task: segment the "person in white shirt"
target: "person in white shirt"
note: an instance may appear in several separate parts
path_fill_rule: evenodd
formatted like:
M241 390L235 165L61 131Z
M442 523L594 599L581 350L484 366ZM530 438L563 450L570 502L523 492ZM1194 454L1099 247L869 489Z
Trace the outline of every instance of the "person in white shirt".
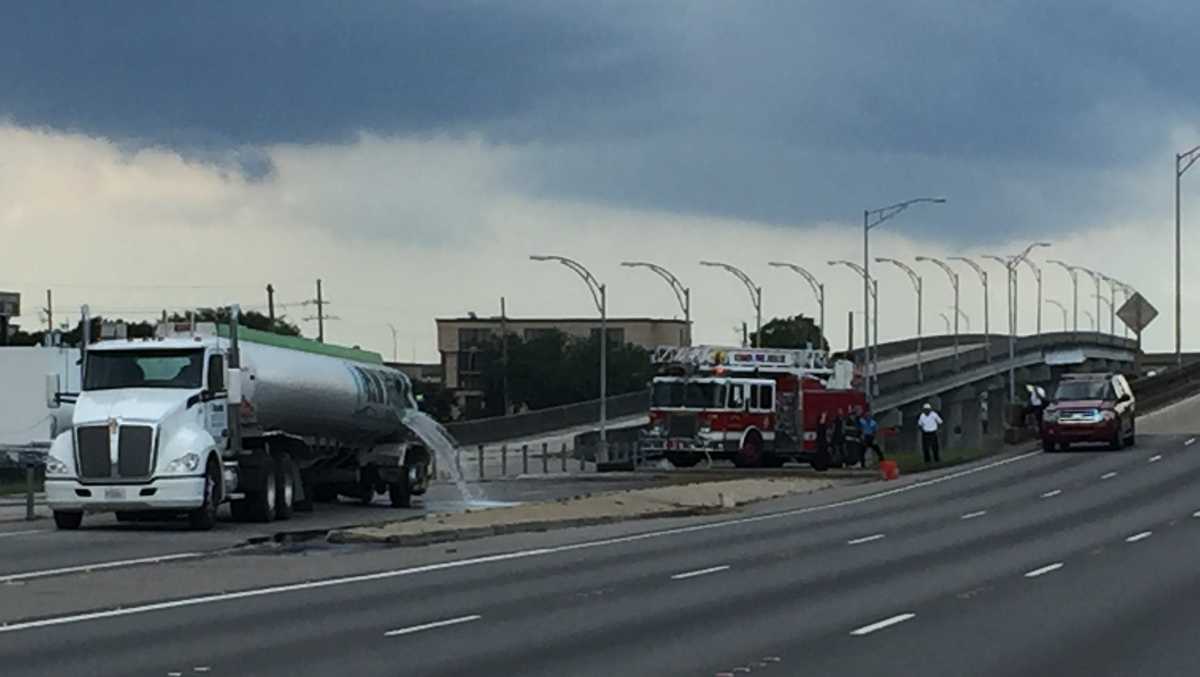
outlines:
M940 453L938 431L943 422L942 418L933 409L930 403L924 403L922 412L917 422L922 434L922 446L925 463L940 462Z
M1029 403L1027 411L1027 415L1032 416L1035 424L1040 431L1043 421L1043 417L1046 406L1046 397L1045 392L1041 387L1030 384L1026 386L1029 393Z

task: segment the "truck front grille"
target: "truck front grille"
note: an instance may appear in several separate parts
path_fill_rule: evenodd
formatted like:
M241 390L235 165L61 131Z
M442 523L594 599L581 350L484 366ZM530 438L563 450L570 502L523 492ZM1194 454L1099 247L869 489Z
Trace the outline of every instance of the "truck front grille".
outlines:
M84 479L98 479L111 477L112 467L110 456L110 440L107 426L88 426L77 429L77 445L80 477Z
M109 430L107 426L81 426L77 432L77 443L80 478L86 480L113 479L117 480L146 479L152 475L154 428L143 425L121 425L118 430L117 445L117 462L114 467L112 460Z
M119 430L118 455L118 473L121 478L142 478L149 477L151 470L153 431L152 427L139 425L122 425Z
M669 416L668 427L668 435L671 437L684 437L688 438L695 437L698 428L697 421L697 416L694 414L673 414Z

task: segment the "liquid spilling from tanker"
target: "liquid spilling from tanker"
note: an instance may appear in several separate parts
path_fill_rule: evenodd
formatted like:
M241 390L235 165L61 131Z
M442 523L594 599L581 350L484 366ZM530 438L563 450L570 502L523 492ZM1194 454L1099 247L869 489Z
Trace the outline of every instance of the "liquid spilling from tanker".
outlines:
M444 427L434 419L417 409L407 409L405 413L402 422L433 450L437 457L437 468L445 469L459 492L464 503L468 505L478 502L482 502L484 497L477 490L467 483L459 465L457 448L454 439Z

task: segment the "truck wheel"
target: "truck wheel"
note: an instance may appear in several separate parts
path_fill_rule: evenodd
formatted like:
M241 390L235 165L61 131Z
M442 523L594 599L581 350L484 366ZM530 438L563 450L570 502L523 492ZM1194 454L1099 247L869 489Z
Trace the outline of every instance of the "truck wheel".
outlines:
M1109 444L1110 450L1121 450L1124 445L1124 441L1119 424L1115 431L1112 439Z
M412 503L410 487L407 477L398 482L393 482L388 485L388 493L392 508L410 508Z
M276 513L277 491L277 478L275 464L273 458L267 456L264 464L259 472L260 476L257 487L252 491L247 491L245 499L234 503L233 508L236 515L247 521L259 522L263 523L270 522Z
M747 468L760 467L763 462L762 438L755 434L749 434L746 438L738 452L735 454L733 459L735 466L742 468Z
M56 528L63 530L73 530L77 529L82 525L83 513L79 512L54 511L53 515Z
M814 454L810 463L814 471L823 472L829 469L830 463L829 453L827 452L818 452Z
M205 494L204 501L201 507L191 511L188 515L189 524L192 530L210 530L216 525L220 496L219 490L222 479L220 472L214 465L210 464L205 477Z
M1043 439L1042 445L1044 453L1054 453L1056 450L1056 444L1052 441L1048 439Z
M676 467L681 468L686 468L695 466L700 460L700 456L696 454L673 452L666 453L667 460Z
M295 494L295 466L290 454L283 452L273 454L275 469L275 484L277 491L274 517L278 520L288 520L293 515Z
M365 506L369 506L373 503L376 492L375 488L377 476L374 466L368 466L361 469L358 487L358 497L361 503Z

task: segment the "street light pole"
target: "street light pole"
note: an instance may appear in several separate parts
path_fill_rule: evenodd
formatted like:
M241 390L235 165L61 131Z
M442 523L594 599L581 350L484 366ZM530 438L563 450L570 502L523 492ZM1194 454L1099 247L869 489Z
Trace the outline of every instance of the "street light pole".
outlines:
M805 278L812 289L818 301L819 313L819 324L821 345L818 347L823 350L825 341L824 326L825 328L825 290L824 285L817 280L815 276L799 265L791 263L774 261L767 264L773 267L785 268L793 271Z
M940 317L944 320L946 327L946 333L950 333L952 331L951 326L951 321L949 316L944 312L939 312Z
M1064 269L1069 275L1072 283L1073 295L1072 319L1073 327L1072 331L1078 333L1078 317L1079 313L1078 300L1078 275L1079 269L1060 260L1048 260L1047 263L1058 265Z
M923 382L922 333L923 281L920 275L905 263L895 259L884 257L878 257L874 260L878 263L891 263L905 272L908 276L914 287L916 294L916 343L918 380Z
M1098 305L1099 307L1100 301L1110 309L1110 314L1112 311L1112 302L1108 299L1098 294L1094 294L1095 298L1097 299ZM1115 334L1115 326L1110 328L1110 333ZM1098 324L1102 316L1098 314L1097 317L1097 322Z
M635 261L625 261L620 264L625 267L639 267L646 268L658 275L666 281L675 295L684 315L686 329L686 345L690 346L692 342L692 326L690 312L690 289L683 286L677 277L665 268L649 262Z
M1178 367L1182 367L1182 341L1181 316L1182 312L1181 289L1181 205L1180 186L1182 177L1200 157L1200 145L1182 153L1177 153L1175 157L1175 323L1175 343L1176 363Z
M1056 307L1062 312L1063 330L1066 333L1068 325L1068 315L1066 307L1061 303L1053 299L1046 299L1045 303Z
M872 382L872 375L877 366L873 361L870 340L864 340L864 394L868 404L872 401L875 388ZM878 286L863 267L853 262L846 260L830 260L827 264L831 266L843 265L853 270L863 278L869 295L873 298L876 309L878 304ZM867 315L864 319L864 334L868 328ZM875 317L876 327L877 329L877 317Z
M1022 259L1025 262L1034 274L1036 282L1037 298L1036 331L1037 335L1042 334L1042 317L1043 295L1043 288L1042 269L1031 261L1027 256Z
M960 309L959 284L959 276L948 264L934 257L918 256L915 258L919 262L927 262L935 264L947 274L950 281L954 294L954 355L956 366L959 362L960 357L959 338L959 317L961 313Z
M863 284L864 335L873 324L868 322L870 310L869 306L870 286L870 271L869 234L871 230L904 211L910 206L923 203L938 204L947 203L945 198L920 197L903 201L881 208L863 210L863 262L862 266ZM869 336L865 336L864 345L869 353L872 342ZM876 355L873 359L868 356L868 361L872 363L878 359ZM868 376L868 393L873 389L869 386L871 380ZM874 336L874 345L878 346L878 337ZM874 324L877 328L877 319Z
M1099 334L1100 328L1098 323L1101 316L1101 309L1100 305L1101 299L1101 274L1096 271L1080 266L1079 269L1086 274L1093 280L1095 287L1095 291L1096 303L1094 329Z
M1097 327L1096 319L1091 312L1086 309L1082 311L1092 325L1095 331Z
M983 292L983 332L986 343L986 358L989 363L992 356L990 334L988 276L988 272L983 267L973 260L962 256L948 257L948 260L960 261L969 265L978 275L981 281Z
M607 355L608 345L606 303L606 286L598 281L586 267L576 261L565 257L553 255L531 255L530 259L534 261L551 261L560 263L578 274L585 282L599 312L601 321L600 340L600 395L599 412L600 418L599 427L600 443L602 452L607 453Z
M745 272L729 264L711 261L701 261L699 265L720 268L729 272L739 279L748 290L756 312L756 318L755 347L761 347L762 338L761 334L762 328L762 288L756 285Z

